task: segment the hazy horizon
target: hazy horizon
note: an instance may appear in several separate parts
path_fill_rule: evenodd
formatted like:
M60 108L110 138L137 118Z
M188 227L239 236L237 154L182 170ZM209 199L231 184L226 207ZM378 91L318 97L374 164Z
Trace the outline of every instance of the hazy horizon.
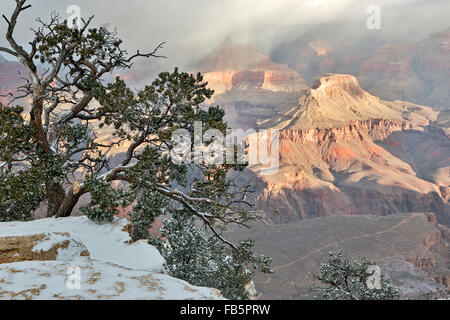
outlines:
M188 71L192 71L196 62L230 35L235 42L251 45L268 56L280 45L296 40L305 35L317 34L323 37L370 47L372 41L413 43L425 38L430 34L449 28L448 13L450 9L450 1L442 0L290 0L283 1L263 0L250 0L246 1L230 0L221 2L201 0L186 1L178 0L167 1L159 0L146 1L142 0L127 1L113 0L80 1L68 0L50 0L43 2L31 1L32 7L21 14L15 33L16 39L26 47L32 35L29 29L34 25L37 17L48 19L51 12L56 11L64 18L70 17L67 8L71 5L79 6L83 19L95 14L92 26L98 26L106 23L117 30L129 52L153 50L161 41L166 43L159 53L168 59L139 60L132 76L136 83L149 80L158 72L170 70L177 66ZM368 30L366 23L369 16L366 9L373 4L381 9L381 30ZM2 1L0 8L1 13L9 16L13 9L14 1ZM4 34L6 30L6 22L2 21L0 25L0 33ZM7 45L2 37L0 45Z

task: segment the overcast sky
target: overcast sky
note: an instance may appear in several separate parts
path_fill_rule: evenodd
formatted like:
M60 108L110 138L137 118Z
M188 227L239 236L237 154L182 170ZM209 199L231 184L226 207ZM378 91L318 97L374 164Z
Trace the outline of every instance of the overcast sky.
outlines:
M263 52L267 54L280 43L294 40L318 24L341 23L351 25L349 33L360 34L367 32L366 23L368 16L366 10L369 5L377 5L381 8L382 28L380 32L392 41L416 41L432 32L440 31L450 27L449 17L450 7L450 0L28 0L34 6L24 13L17 28L17 38L26 43L31 34L28 30L36 17L48 17L52 11L59 11L64 18L69 16L66 12L69 5L79 5L83 18L95 14L94 24L108 23L117 29L129 50L150 49L160 42L168 42L161 53L168 56L167 63L171 65L181 64L194 60L222 41L226 35L231 35L234 40L253 45ZM0 12L9 16L14 8L15 0L0 0ZM0 35L5 33L6 25L4 21L0 21ZM5 45L4 38L0 37L0 44Z

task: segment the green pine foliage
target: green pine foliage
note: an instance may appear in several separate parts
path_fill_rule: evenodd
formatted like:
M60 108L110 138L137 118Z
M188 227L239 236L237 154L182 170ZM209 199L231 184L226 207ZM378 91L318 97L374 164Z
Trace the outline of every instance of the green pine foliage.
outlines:
M202 130L215 129L226 135L229 126L224 119L224 110L217 106L207 105L213 94L200 74L195 75L175 69L171 72L160 73L155 80L141 88L130 88L121 76L113 78L120 70L132 68L134 60L141 58L157 58L162 44L150 52L129 54L124 48L117 32L107 26L91 27L93 17L84 20L80 29L70 29L65 21L57 14L53 13L48 21L37 19L38 27L31 29L30 46L22 47L14 39L15 30L24 10L31 8L25 0L17 0L12 14L7 18L6 47L0 47L0 51L11 55L23 64L29 76L28 83L17 90L30 104L28 108L0 104L0 221L32 219L35 209L47 210L47 217L69 217L83 198L91 201L81 207L81 212L96 222L112 221L119 207L134 206L131 216L134 227L134 240L148 237L147 229L156 217L174 213L174 223L185 223L178 241L187 241L184 245L194 251L203 247L194 243L199 240L206 250L195 255L204 262L194 264L196 268L210 267L213 273L202 271L200 278L191 279L196 283L207 281L206 276L218 279L211 286L217 285L226 292L228 287L238 291L226 293L230 297L244 297L243 284L250 281L252 266L267 270L268 259L253 257L252 252L253 242L245 242L236 246L219 235L230 223L242 225L257 218L252 212L252 204L247 202L249 188L234 185L227 174L233 170L243 170L246 165L236 164L178 163L172 159L172 152L178 144L171 139L174 131L181 129L192 138L191 151L195 150L194 141L195 122L202 122ZM186 265L175 268L179 261L173 256L174 273L181 272L188 278L195 273ZM194 225L202 225L209 236L197 234ZM178 253L179 245L174 245L171 252ZM171 223L166 228L173 230ZM196 171L194 176L187 174Z
M380 275L380 284L379 288L374 287L370 288L367 283L372 274L368 272L370 266L376 266L376 262L366 257L362 257L358 259L351 257L343 251L334 251L329 253L328 261L320 266L320 272L317 277L325 286L315 298L321 300L395 300L399 298L399 293L383 275Z
M148 230L157 217L165 215L168 212L170 212L170 202L163 196L157 193L153 193L145 190L143 195L139 197L137 203L134 205L133 210L130 215L133 228L132 232L133 238L133 242L141 239L149 239L149 234Z
M45 191L41 183L43 176L46 174L50 175L49 168L45 169L36 161L38 151L32 141L32 136L34 131L32 125L26 123L23 117L23 108L18 106L7 108L0 104L0 160L3 162L0 165L0 221L10 221L19 220L24 221L33 219L31 213L36 209L45 198ZM19 158L29 162L29 166L14 166L15 161Z
M31 212L36 209L45 198L45 193L42 187L39 183L39 171L34 168L33 168L12 174L8 170L0 169L0 222L15 221L25 221L32 220Z
M97 222L112 222L115 215L119 213L118 210L119 207L128 207L132 202L134 197L130 192L121 187L115 188L111 186L111 184L101 179L88 178L86 182L87 188L89 189L91 200L88 204L81 207L80 210L84 214L90 219Z
M258 270L265 273L271 273L271 259L265 256L254 257L252 251L254 244L253 240L242 241L236 249L229 248L212 235L206 232L197 226L194 219L182 212L177 212L173 217L165 221L164 226L161 231L161 238L150 238L149 243L157 247L165 259L168 267L173 276L184 280L194 285L217 288L221 291L223 296L229 299L250 299L252 294L250 287L254 273Z

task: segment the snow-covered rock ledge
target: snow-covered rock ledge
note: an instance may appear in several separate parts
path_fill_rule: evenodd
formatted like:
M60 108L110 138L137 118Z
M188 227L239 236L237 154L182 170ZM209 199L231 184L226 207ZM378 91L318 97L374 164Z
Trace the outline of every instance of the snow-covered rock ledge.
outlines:
M140 241L130 244L130 236L127 231L128 220L116 218L112 223L99 224L92 222L85 217L70 217L66 218L49 218L26 222L0 223L0 299L223 299L218 290L193 286L184 281L172 277L165 272L164 260L156 249L144 241Z

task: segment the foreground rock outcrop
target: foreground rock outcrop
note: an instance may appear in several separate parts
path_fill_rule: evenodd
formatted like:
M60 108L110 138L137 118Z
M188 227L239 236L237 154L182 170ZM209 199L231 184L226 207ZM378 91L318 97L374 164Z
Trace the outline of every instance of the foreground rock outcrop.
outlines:
M143 241L133 243L127 230L128 220L116 218L112 223L98 224L83 217L53 218L42 219L29 222L18 222L0 223L0 299L206 299L223 299L218 290L193 286L186 282L172 277L166 273L164 260L157 250Z
M55 233L45 233L22 236L16 236L0 237L0 264L24 261L37 260L67 260L78 257L89 256L89 252L83 244L73 239L69 233L53 232Z

